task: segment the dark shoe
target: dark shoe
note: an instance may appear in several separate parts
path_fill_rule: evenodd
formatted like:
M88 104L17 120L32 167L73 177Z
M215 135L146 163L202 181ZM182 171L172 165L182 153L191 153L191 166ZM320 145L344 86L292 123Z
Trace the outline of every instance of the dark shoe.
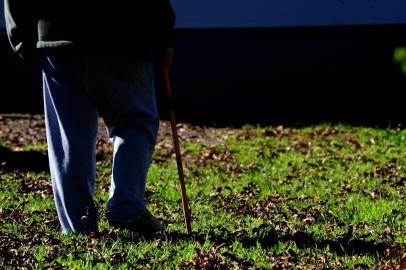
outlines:
M121 219L113 219L109 220L110 226L122 229L127 229L131 231L146 235L151 235L155 233L163 230L163 226L161 222L156 218L146 209L146 210L142 212L131 218L125 220Z

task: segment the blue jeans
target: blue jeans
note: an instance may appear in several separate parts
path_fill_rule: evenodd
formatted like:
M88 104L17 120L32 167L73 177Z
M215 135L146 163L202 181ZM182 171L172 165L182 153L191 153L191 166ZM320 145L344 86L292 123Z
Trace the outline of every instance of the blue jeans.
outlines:
M51 54L44 57L42 66L43 72L44 102L48 149L53 190L58 216L63 232L77 233L97 230L98 214L93 199L95 188L96 166L96 139L99 116L103 117L109 136L113 139L114 151L110 194L107 206L107 219L126 219L145 209L144 197L147 172L150 164L159 126L159 119L155 97L153 72L149 61L132 61L121 59L111 59L107 61L101 58L82 55L73 57L55 54Z

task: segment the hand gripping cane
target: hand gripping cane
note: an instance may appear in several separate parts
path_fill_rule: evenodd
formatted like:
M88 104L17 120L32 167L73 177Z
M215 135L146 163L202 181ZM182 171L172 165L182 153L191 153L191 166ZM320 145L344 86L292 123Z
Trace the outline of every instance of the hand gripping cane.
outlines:
M186 192L182 162L178 136L176 124L176 119L173 100L170 80L169 75L170 66L171 66L173 58L173 49L168 49L165 53L164 57L163 70L163 79L164 87L168 100L169 105L170 115L172 134L174 146L176 157L177 167L179 178L181 190L183 208L185 223L187 234L191 234L191 220L188 203L188 200Z

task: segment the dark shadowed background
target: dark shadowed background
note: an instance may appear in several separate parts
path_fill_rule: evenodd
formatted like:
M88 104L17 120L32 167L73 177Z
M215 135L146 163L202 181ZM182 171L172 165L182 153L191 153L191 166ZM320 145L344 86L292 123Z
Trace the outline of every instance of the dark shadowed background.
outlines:
M406 78L392 58L396 47L406 46L406 2L399 0L378 1L322 0L307 1L291 0L268 1L264 0L185 1L174 0L173 4L177 14L177 27L174 38L175 59L172 71L173 88L179 120L206 124L283 123L334 121L388 125L406 121L404 110L406 101ZM4 31L4 23L1 23L0 46L0 113L20 112L42 113L40 69L37 62L23 63L11 52ZM162 118L167 116L158 81L159 101Z

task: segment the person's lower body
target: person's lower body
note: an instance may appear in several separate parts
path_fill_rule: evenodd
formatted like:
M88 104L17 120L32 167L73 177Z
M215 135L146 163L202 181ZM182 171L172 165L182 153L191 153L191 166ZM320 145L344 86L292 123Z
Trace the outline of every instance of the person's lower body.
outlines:
M133 62L113 61L105 62L101 59L90 59L85 56L72 59L68 57L50 55L44 58L43 66L44 105L51 176L56 207L62 231L77 233L97 230L98 214L93 198L95 189L96 164L96 139L98 123L98 115L102 116L108 129L109 136L113 139L114 148L112 181L107 209L107 219L112 220L124 220L129 219L138 213L144 213L146 208L144 198L146 178L154 147L159 126L159 119L156 105L152 70L149 62Z

